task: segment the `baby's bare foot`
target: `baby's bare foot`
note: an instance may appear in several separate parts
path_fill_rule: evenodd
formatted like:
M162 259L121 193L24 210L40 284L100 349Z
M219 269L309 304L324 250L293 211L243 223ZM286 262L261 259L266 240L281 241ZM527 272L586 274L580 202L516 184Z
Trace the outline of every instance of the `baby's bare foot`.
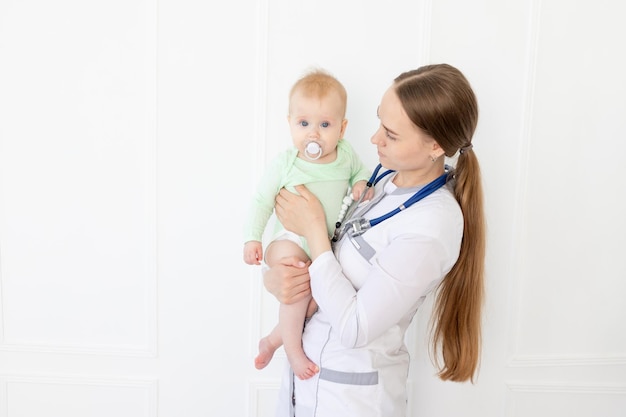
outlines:
M308 379L312 377L319 372L319 368L316 364L311 361L303 353L302 357L295 360L290 360L290 364L292 369L294 373L299 379L303 380Z
M265 337L260 340L259 345L259 352L257 356L254 361L256 369L262 369L267 366L270 362L275 352L279 346L272 344L269 337Z

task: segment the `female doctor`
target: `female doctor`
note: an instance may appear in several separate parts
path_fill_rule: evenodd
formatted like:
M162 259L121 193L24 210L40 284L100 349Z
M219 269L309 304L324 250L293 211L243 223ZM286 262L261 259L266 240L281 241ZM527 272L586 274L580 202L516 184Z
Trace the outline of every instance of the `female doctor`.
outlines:
M315 196L301 185L295 195L283 189L276 199L276 214L284 226L307 239L311 252L310 267L290 258L264 273L265 287L283 303L295 302L310 292L320 307L304 326L303 343L306 354L321 370L312 378L300 381L289 372L283 377L277 416L318 417L405 417L407 401L406 384L410 358L404 342L406 330L419 307L430 292L435 291L431 341L441 380L461 381L474 380L480 356L485 238L480 170L471 142L478 118L477 101L469 83L459 70L445 63L422 67L399 75L381 98L377 113L381 125L370 140L377 148L381 168L371 177L376 191L371 201L361 203L343 222L331 243L327 234L323 209ZM444 156L452 157L459 153L455 169L444 166Z

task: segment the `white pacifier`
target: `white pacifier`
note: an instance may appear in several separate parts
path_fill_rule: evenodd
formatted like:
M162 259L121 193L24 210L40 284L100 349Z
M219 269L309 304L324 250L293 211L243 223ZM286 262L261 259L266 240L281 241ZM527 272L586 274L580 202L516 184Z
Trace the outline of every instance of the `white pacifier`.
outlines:
M307 158L311 160L315 160L319 159L322 155L322 149L320 145L316 142L310 141L305 147L304 152Z

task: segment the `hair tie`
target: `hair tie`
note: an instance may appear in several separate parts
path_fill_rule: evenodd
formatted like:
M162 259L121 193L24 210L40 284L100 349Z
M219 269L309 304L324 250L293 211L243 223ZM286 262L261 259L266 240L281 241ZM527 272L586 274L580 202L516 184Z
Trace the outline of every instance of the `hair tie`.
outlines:
M473 147L473 146L470 142L469 144L459 149L459 153L460 155L472 149Z

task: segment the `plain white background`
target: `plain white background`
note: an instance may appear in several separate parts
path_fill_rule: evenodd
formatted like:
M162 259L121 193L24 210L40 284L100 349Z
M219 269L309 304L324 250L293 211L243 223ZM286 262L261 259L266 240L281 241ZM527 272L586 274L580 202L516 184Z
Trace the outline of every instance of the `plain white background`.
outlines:
M460 68L472 83L479 100L481 117L473 145L483 170L488 228L487 283L482 367L476 385L438 382L427 353L428 302L418 314L408 339L413 361L409 380L411 416L552 417L557 415L623 417L626 409L626 372L625 295L626 203L620 165L626 149L626 58L624 51L626 6L614 0L583 2L535 0L480 1L434 0L384 2L252 0L216 3L193 0L72 1L0 0L0 417L55 417L116 416L121 417L272 416L285 355L280 351L269 368L258 372L252 365L258 339L275 324L277 304L260 286L259 270L242 262L241 219L257 179L269 159L290 144L285 116L289 86L310 66L323 66L344 82L349 94L347 137L370 167L378 162L369 138L377 126L376 107L383 92L399 72L429 63L447 62Z

